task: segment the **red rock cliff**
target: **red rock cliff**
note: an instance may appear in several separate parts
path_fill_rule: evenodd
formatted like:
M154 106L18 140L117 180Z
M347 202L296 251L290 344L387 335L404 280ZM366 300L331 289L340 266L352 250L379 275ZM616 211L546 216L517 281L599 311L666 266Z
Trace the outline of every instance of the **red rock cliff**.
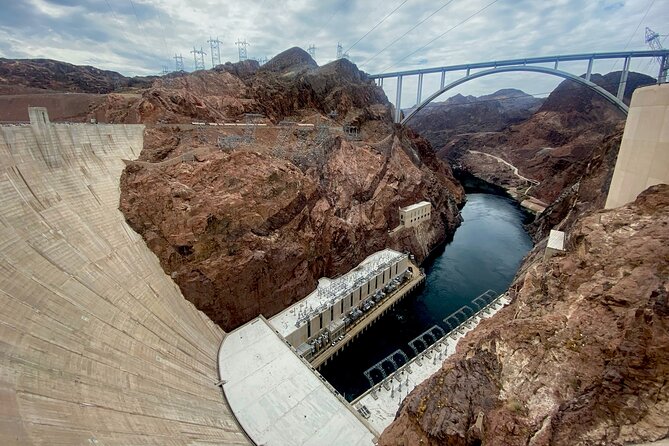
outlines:
M373 252L389 246L413 252L420 260L453 232L460 220L458 208L465 195L446 164L436 158L427 142L411 132L394 129L390 117L390 107L384 93L346 60L318 68L304 51L292 49L280 55L255 73L244 71L241 79L230 66L221 72L198 73L155 85L155 94L147 92L138 106L139 115L155 120L192 114L199 116L230 116L236 112L225 105L236 104L243 110L261 111L269 119L253 141L221 152L211 140L231 130L155 127L148 130L141 161L130 163L122 178L121 208L131 226L142 235L189 300L227 331L260 314L270 316L312 291L320 277L343 274ZM433 204L432 220L418 228L388 232L399 224L398 208L426 199ZM329 134L322 143L316 142L316 128L271 125L284 118L317 120L326 124ZM343 124L355 125L360 129L362 141L348 141L341 130ZM181 154L190 154L194 161L178 162ZM204 82L210 77L218 79L218 83Z
M443 368L411 393L402 404L397 418L381 437L381 445L614 445L657 440L669 436L669 348L669 188L666 184L648 189L633 203L618 209L588 213L574 222L570 231L567 253L544 261L541 257L541 244L537 247L510 289L514 301L494 317L483 322L460 342L456 353L444 363Z

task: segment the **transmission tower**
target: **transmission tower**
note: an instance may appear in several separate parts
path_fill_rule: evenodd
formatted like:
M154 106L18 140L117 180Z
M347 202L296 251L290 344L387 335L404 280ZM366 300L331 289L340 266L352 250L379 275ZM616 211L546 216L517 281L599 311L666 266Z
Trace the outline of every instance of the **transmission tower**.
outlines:
M211 52L212 68L216 66L221 64L220 55L220 46L221 42L218 38L214 39L211 38L207 41L210 45Z
M247 40L241 41L238 38L238 41L234 43L238 46L239 54L239 61L247 60L247 47L251 44L245 41Z
M168 74L169 74L170 70L169 72L168 66L164 65L162 67L162 75L164 76Z
M647 26L645 29L645 41L648 46L653 50L662 50L663 48L660 39L660 34L654 31ZM656 59L660 66L660 71L658 77L658 82L661 83L666 82L667 72L669 69L669 62L668 57L664 56L662 57L657 57Z
M340 42L338 42L337 47L337 59L341 59L343 55L343 47Z
M178 56L176 53L174 57L175 61L175 71L178 72L182 72L186 71L184 69L183 57L180 53Z
M655 32L647 26L645 29L645 42L649 45L651 49L656 50L663 50L660 40L660 34Z
M312 44L308 47L307 53L313 58L315 61L316 55L316 46Z
M194 70L196 71L205 69L204 56L207 53L202 50L203 49L197 50L194 46L194 48L191 52L194 56Z

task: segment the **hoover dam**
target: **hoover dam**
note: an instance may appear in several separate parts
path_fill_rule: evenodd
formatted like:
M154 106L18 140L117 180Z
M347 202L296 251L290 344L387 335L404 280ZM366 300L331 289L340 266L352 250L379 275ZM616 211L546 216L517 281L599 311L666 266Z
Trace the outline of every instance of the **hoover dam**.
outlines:
M0 304L2 308L0 330L0 444L226 444L250 444L229 410L218 386L217 355L224 332L187 301L139 235L130 229L118 209L120 176L126 160L136 159L142 149L144 125L51 124L44 110L31 110L32 125L0 126L0 155L2 174L0 181Z

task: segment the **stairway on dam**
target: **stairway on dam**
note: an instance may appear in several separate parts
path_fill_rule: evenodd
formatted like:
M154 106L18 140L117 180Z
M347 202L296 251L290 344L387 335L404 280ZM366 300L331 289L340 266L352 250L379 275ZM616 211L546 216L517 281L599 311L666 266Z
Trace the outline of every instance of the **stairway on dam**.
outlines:
M128 227L119 209L119 179L124 166L123 159L136 159L142 149L143 125L50 124L44 110L32 109L33 125L0 126L0 444L138 444L249 444L216 386L218 375L216 367L218 348L225 333L195 308L183 296L138 234Z

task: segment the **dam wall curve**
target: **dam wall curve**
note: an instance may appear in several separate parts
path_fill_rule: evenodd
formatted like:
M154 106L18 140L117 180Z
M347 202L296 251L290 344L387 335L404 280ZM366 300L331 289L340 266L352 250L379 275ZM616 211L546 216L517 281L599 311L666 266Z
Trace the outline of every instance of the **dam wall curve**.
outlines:
M124 166L123 159L137 159L143 145L143 125L51 124L41 109L32 109L32 125L0 126L0 444L136 444L248 444L218 389L217 354L224 332L187 301L140 237L126 223L119 209L119 180Z

